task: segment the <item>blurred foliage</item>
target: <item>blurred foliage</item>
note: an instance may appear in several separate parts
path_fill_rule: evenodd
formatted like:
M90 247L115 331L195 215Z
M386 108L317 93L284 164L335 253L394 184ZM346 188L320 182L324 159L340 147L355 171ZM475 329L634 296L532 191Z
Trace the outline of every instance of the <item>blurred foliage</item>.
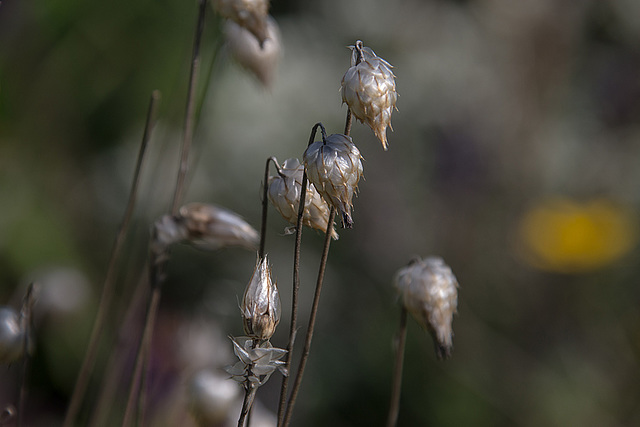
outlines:
M341 239L332 245L314 342L293 425L320 426L380 425L386 414L391 381L392 343L400 311L391 285L392 275L415 255L440 255L451 266L461 285L459 315L455 319L453 360L437 362L429 335L410 322L399 425L631 426L640 424L640 298L637 230L640 202L640 4L636 0L559 2L551 0L439 0L286 2L273 1L272 10L282 32L284 53L273 89L267 91L229 59L221 40L220 19L209 10L205 29L200 92L203 102L195 143L187 201L214 202L232 209L258 227L260 215L259 187L267 157L301 157L312 125L321 120L331 134L342 130L345 113L337 89L349 63L348 46L361 39L395 67L399 95L388 152L383 152L369 128L355 123L352 134L366 160L360 195L355 201L354 230L338 230ZM98 368L103 370L145 261L149 223L168 208L175 178L196 9L195 2L155 1L84 2L69 0L23 2L3 0L0 9L0 304L19 305L25 283L36 268L61 265L82 271L91 284L92 297L73 313L47 312L39 319L28 415L30 425L52 426L60 422L86 343L108 256L125 204L150 93L158 88L164 97L146 166L133 229L118 269L118 301ZM179 247L173 252L152 356L152 416L171 425L188 425L182 391L188 375L205 364L214 368L232 362L227 335L242 333L237 301L252 273L255 254L234 250L212 254ZM282 236L286 224L271 208L266 242L285 308L289 305L293 236ZM301 300L311 301L322 239L314 230L304 230ZM214 349L198 359L186 346L196 321L204 320L217 332L209 338ZM15 367L0 371L0 407L15 400ZM275 376L257 395L268 408L274 408L280 381ZM87 418L102 383L95 375L82 417ZM286 342L288 309L272 343ZM125 328L135 334L139 327L139 316L132 316ZM111 411L115 420L123 403L121 397ZM122 379L119 391L124 396L128 382ZM305 304L299 319L309 315Z

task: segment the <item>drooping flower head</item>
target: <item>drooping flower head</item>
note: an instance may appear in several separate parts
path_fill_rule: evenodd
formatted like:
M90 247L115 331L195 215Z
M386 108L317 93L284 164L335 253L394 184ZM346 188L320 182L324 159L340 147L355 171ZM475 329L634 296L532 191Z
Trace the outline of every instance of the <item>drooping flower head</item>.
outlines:
M267 16L265 20L265 30L267 37L262 43L248 30L244 27L232 21L227 21L224 26L224 34L231 53L234 59L243 67L250 71L266 88L270 87L275 77L282 49L279 29L277 23L271 16Z
M393 67L385 60L377 56L373 50L363 46L362 41L358 40L354 46L350 46L352 52L351 65L342 78L341 87L342 101L346 103L355 117L360 121L367 124L374 132L376 136L382 143L384 150L389 149L386 135L386 127L391 127L391 113L396 106L397 94L396 89L395 76L391 70Z
M181 207L177 216L164 215L154 224L152 249L157 254L171 244L182 242L189 243L197 247L209 250L215 250L230 246L238 246L253 250L257 248L259 236L257 231L238 215L231 211L213 204L195 203L190 203Z
M268 184L268 197L270 201L286 221L295 226L297 221L304 168L300 163L298 159L287 159L277 175L269 177ZM302 220L303 225L326 232L328 224L329 214L329 208L326 202L320 195L311 183L307 183L307 191L305 197L305 206ZM338 239L337 233L332 225L331 235L334 240Z
M272 336L278 323L279 323L281 314L281 303L276 283L271 279L271 271L266 256L263 259L259 260L249 283L244 294L241 309L245 333L250 337L262 340L267 340Z
M269 6L269 0L214 0L213 5L216 11L222 16L234 22L248 31L256 38L261 46L269 36L267 25L267 21Z
M341 134L332 134L320 141L313 142L305 151L303 157L308 177L318 192L327 202L341 213L344 228L351 228L353 224L351 213L353 196L363 172L362 158L358 149L352 141L351 137Z
M448 267L440 257L429 257L424 259L415 259L406 266L398 271L395 277L395 286L401 297L405 308L410 312L419 324L430 332L434 339L437 355L441 359L450 357L453 346L452 339L453 335L452 324L453 317L457 309L457 293L458 283L449 266Z

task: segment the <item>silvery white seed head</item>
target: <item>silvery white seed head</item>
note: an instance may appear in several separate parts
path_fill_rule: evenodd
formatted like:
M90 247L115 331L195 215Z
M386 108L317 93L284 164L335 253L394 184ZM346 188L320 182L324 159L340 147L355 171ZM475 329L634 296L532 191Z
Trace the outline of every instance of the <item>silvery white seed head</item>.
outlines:
M154 253L160 253L169 246L176 243L189 243L202 249L215 250L230 246L238 246L252 250L256 250L259 239L259 233L238 215L231 211L211 204L197 203L190 203L180 208L177 216L164 215L154 223L153 234L151 249Z
M258 41L261 46L269 36L267 26L267 21L269 6L269 0L214 0L213 5L216 11L222 16L232 21L251 32Z
M437 356L441 359L450 357L453 346L452 341L453 334L452 325L453 316L457 310L457 293L458 283L449 266L448 267L440 257L429 257L424 259L416 259L398 271L395 277L395 286L401 297L405 307L421 325L429 331L434 338Z
M204 426L221 425L228 417L230 412L239 396L239 389L235 383L228 381L228 377L220 373L207 369L203 369L196 372L189 381L187 394L189 410L199 425Z
M263 259L258 261L251 279L244 293L241 309L242 313L244 329L247 335L254 338L264 340L269 339L273 334L280 320L281 312L281 303L276 283L271 279L271 270L268 264L266 255Z
M211 204L197 203L191 203L181 207L179 211L179 220L186 226L188 242L205 249L214 250L229 246L239 246L251 250L255 250L259 241L259 233L241 217L232 211Z
M278 175L269 177L268 184L268 198L284 219L295 226L297 222L299 203L301 192L304 167L300 163L298 159L287 159L284 163L283 167L278 171ZM305 197L305 206L302 221L303 225L319 230L326 233L329 216L329 208L326 202L320 195L312 184L307 183L307 191ZM331 235L334 240L338 240L338 235L332 223Z
M24 333L19 316L16 311L9 307L0 307L0 364L8 364L16 361L23 355L23 347Z
M362 41L358 40L354 46L348 46L352 50L351 65L342 78L341 87L342 101L346 103L355 117L360 121L369 125L383 145L384 150L388 149L386 130L387 126L393 129L391 125L391 113L396 106L397 94L396 89L395 76L391 70L393 67L385 60L377 56L373 50L363 46Z
M344 227L351 228L353 223L351 216L352 199L363 172L362 158L358 149L352 141L351 137L341 134L331 134L323 141L317 141L308 146L304 153L303 158L308 178L314 185L316 189L324 199L341 213Z
M270 87L275 77L279 60L281 56L281 41L279 29L276 22L272 17L268 16L266 20L266 28L267 38L261 45L257 38L243 27L230 20L226 21L224 27L224 32L230 52L236 61L243 67L251 71L266 88Z

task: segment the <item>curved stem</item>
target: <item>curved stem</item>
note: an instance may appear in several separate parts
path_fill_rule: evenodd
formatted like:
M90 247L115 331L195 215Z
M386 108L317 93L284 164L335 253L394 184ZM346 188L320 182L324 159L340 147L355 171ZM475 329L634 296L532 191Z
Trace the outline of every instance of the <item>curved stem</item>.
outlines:
M309 354L315 323L324 276L331 239L331 229L335 216L335 208L331 206L327 230L325 236L324 247L320 263L319 273L318 274L315 293L309 320L303 351L301 357L300 363L284 418L283 425L287 426L290 421L293 409L302 379Z
M265 254L266 234L266 230L268 207L268 199L267 195L268 191L269 167L270 162L274 162L273 163L279 171L280 167L276 158L271 155L266 162L263 182L262 205L262 212L261 229L260 238L259 255L259 259L263 259Z
M64 420L63 427L71 427L77 415L81 405L96 361L99 341L101 337L107 314L111 308L115 285L115 266L120 254L136 202L141 170L146 151L155 122L156 112L161 93L157 90L152 92L149 104L143 136L138 155L133 180L125 213L117 234L110 257L104 282L97 313L90 337L86 353L77 378L69 405Z
M294 249L292 300L292 305L289 335L289 339L287 347L287 353L285 356L285 372L289 372L290 368L297 326L298 293L300 280L299 276L300 264L300 253L303 217L306 197L307 182L306 167L303 172L298 212ZM282 425L284 417L284 411L287 398L287 392L289 375L285 375L282 382L278 410L278 426ZM314 141L318 126L321 127L323 134L327 135L323 125L319 122L313 126L307 147L311 145ZM330 234L332 222L329 221L326 232Z
M394 367L393 380L388 417L386 427L396 427L399 411L401 389L403 369L404 354L407 330L407 311L403 304L401 311L400 323L396 340L396 351Z

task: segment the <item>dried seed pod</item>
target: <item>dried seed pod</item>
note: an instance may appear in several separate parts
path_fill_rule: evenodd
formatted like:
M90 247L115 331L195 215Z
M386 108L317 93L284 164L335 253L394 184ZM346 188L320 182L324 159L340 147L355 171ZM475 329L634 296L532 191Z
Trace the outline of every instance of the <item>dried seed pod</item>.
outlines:
M23 347L24 333L19 316L16 311L9 307L0 307L0 364L8 364L16 361L23 355Z
M284 219L295 226L297 222L299 203L301 192L304 167L300 163L298 159L287 159L284 163L283 167L278 171L278 175L269 177L268 184L268 198ZM319 230L326 233L329 216L329 208L326 202L320 195L312 184L307 183L307 191L305 197L305 206L302 221L303 225ZM334 240L338 240L338 235L332 223L331 235Z
M261 46L269 36L267 25L267 21L269 6L269 0L214 0L213 4L216 11L222 16L232 21L251 32L259 42Z
M396 89L395 76L391 70L393 67L385 60L377 56L373 50L363 46L362 41L358 40L354 46L349 46L352 50L351 65L342 78L341 87L342 101L346 103L355 117L360 121L367 124L374 132L376 136L382 143L384 150L388 149L386 130L387 126L391 127L391 113L396 106L397 94Z
M265 87L270 87L274 79L281 54L281 45L279 29L275 20L269 16L266 20L266 30L267 38L262 44L248 30L232 21L227 21L224 26L224 33L231 53L235 60L243 67L252 72Z
M351 228L353 224L351 216L352 199L363 171L362 158L358 149L352 141L351 137L341 134L332 134L322 141L317 141L308 146L304 153L304 162L309 180L313 183L316 189L324 199L341 213L344 228Z
M251 279L244 293L241 309L243 320L245 333L251 337L264 340L269 339L273 334L281 316L281 306L280 299L276 283L271 279L271 271L266 256L261 260L259 260L257 264Z
M429 331L434 339L437 356L441 359L450 357L453 346L452 341L453 334L452 327L453 316L457 309L457 293L458 283L449 266L448 267L440 257L430 257L423 259L416 259L398 271L395 277L395 286L401 296L405 307L421 325Z
M160 253L171 244L182 242L190 243L197 247L209 250L215 250L229 246L238 246L252 250L256 250L259 239L259 233L238 215L231 211L211 204L197 203L191 203L181 207L176 217L165 215L155 222L153 233L152 251Z

